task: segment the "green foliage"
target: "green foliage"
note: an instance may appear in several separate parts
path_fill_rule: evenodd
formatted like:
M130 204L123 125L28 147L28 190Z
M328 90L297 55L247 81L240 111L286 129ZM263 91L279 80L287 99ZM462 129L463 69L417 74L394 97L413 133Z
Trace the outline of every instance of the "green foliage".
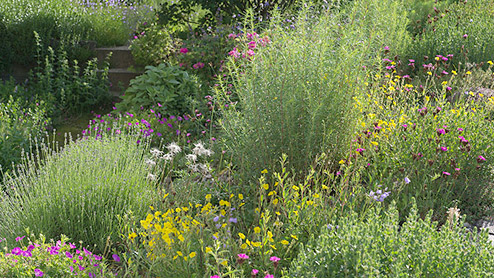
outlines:
M176 45L178 41L173 39L170 33L163 27L154 23L146 27L142 31L131 43L130 48L132 51L132 55L137 64L144 66L150 65L155 66L170 60L170 55L175 52Z
M336 13L332 10L323 11L312 19L308 8L298 14L294 30L281 22L284 18L278 17L273 20L270 29L266 31L268 39L251 38L259 47L248 52L247 42L230 53L233 57L230 67L233 89L224 81L218 95L228 105L234 105L238 101L234 109L223 109L222 125L225 132L224 141L244 173L251 177L265 167L274 167L275 159L285 153L292 159L289 168L306 169L315 156L325 150L331 150L329 163L333 163L349 150L349 137L353 132L356 115L351 103L353 97L359 93L366 74L362 68L372 64L385 45L399 50L406 41L404 19L406 15L398 1L374 1L368 2L354 1L341 11ZM232 99L227 93L233 90Z
M131 212L137 216L143 217L150 203L155 201L154 186L147 180L148 168L144 160L144 154L148 152L146 143L136 144L136 137L131 135L121 136L105 136L88 137L65 146L63 150L41 144L23 163L19 169L5 179L6 194L1 197L0 229L5 237L12 238L21 234L27 228L34 233L43 233L49 238L57 238L62 234L69 236L75 241L82 241L98 253L103 253L106 246L115 248L120 240L119 232L121 228L118 216Z
M430 19L423 23L424 33L416 36L415 42L411 44L407 55L413 59L420 60L425 56L432 57L439 53L454 55L454 64L463 63L479 63L492 59L494 52L494 48L490 42L494 40L494 34L490 31L491 27L494 23L494 13L492 9L484 8L494 5L494 1L490 0L474 0L470 1L460 1L450 5L443 9L438 9L436 14L433 10L428 12L432 15Z
M122 102L116 104L117 109L122 112L138 111L142 109L148 109L156 105L159 106L154 108L162 115L183 115L194 111L197 101L202 99L200 88L196 77L182 70L177 66L172 66L162 63L156 67L147 65L145 73L130 82L130 86L122 97Z
M69 61L65 49L61 45L56 53L50 46L48 49L48 54L42 58L39 56L38 65L31 77L32 82L30 83L28 88L29 92L41 100L50 105L49 115L54 116L66 115L69 113L75 113L83 111L110 100L108 76L109 65L106 63L103 69L99 71L96 57L88 62L82 70L77 60Z
M359 216L355 213L333 222L322 229L321 235L313 240L311 244L301 250L297 259L292 262L289 277L355 277L359 276L370 277L491 277L494 270L494 249L485 231L479 234L475 231L471 233L457 223L453 216L450 224L444 226L438 231L437 225L431 222L430 213L423 221L419 217L414 203L405 223L400 228L398 212L393 205L389 210L371 209L367 214Z
M14 99L11 95L8 99L0 99L0 165L1 169L0 174L0 180L5 175L3 174L12 170L12 165L21 162L21 155L28 150L31 143L31 139L39 138L43 132L47 122L44 111L40 108L24 109L20 106L19 102L14 100ZM0 85L0 90L1 92L4 86Z
M15 244L12 249L8 245L4 247L5 252L0 252L0 274L4 277L18 278L43 277L74 277L76 272L84 277L114 277L114 274L107 270L105 259L102 257L92 253L84 248L76 249L75 245L69 242L67 237L62 235L60 240L56 242L52 239L48 242L44 236L40 235L38 239L31 235L28 239L24 240L25 236L16 238L19 242Z
M362 131L357 134L353 146L353 152L347 160L347 173L353 173L355 179L362 181L368 190L376 190L377 185L388 187L391 192L390 198L396 200L399 212L403 215L409 211L411 198L416 198L420 213L423 217L431 208L435 211L434 219L443 222L446 209L456 204L467 214L477 219L490 215L492 211L491 205L494 199L494 189L491 184L492 176L492 147L490 143L494 137L490 119L494 103L493 99L469 91L474 89L468 85L482 83L469 81L471 74L465 74L465 80L456 80L463 72L446 76L438 81L445 79L441 85L435 83L436 77L428 78L423 91L416 89L405 79L400 80L392 75L376 78L373 86L367 90L368 95L359 100L364 114L361 125ZM451 89L468 93L453 97L456 101L451 103L452 97L445 99ZM486 75L492 77L492 73L489 69ZM435 76L436 71L430 75Z

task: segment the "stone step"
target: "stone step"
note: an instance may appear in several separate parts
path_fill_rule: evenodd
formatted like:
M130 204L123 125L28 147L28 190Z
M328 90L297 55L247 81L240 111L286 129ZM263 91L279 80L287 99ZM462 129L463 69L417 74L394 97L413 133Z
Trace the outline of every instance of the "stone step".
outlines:
M130 50L128 46L121 46L117 47L101 48L96 48L97 57L101 64L111 52L112 54L110 60L110 68L128 68L135 65L133 57Z
M127 70L129 69L123 68L111 68L108 73L108 77L111 84L110 89L110 91L114 93L118 93L120 96L125 90L125 89L129 87L130 80L131 80L138 76L142 74L142 72L136 72Z

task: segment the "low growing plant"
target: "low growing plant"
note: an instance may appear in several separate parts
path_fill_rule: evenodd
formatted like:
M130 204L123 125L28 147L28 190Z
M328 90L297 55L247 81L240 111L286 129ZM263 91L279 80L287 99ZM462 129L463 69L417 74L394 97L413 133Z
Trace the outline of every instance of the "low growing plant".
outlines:
M365 214L359 215L353 213L348 216L335 220L323 228L320 236L315 236L307 246L301 249L297 259L291 263L289 277L355 277L359 276L374 277L491 277L494 270L494 250L485 230L480 233L467 231L458 220L459 215L456 210L452 211L451 223L445 225L438 231L437 223L431 223L431 213L423 220L419 217L416 205L412 199L412 208L410 213L403 224L399 224L399 212L393 204L388 210L377 207Z

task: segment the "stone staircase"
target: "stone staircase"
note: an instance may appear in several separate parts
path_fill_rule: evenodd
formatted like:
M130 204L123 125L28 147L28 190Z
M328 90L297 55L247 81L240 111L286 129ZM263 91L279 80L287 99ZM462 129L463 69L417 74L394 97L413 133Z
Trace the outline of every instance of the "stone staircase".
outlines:
M110 93L114 96L121 96L129 85L129 81L142 74L142 72L136 71L131 69L135 66L135 63L130 50L127 46L118 46L120 47L98 48L95 49L97 54L98 61L103 62L106 58L111 52L109 75L109 80L111 84Z

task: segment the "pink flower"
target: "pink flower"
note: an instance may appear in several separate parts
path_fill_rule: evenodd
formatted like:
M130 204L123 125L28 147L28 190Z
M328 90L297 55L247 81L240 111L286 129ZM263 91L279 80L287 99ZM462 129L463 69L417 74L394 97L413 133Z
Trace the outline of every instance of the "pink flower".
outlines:
M184 54L188 53L189 50L186 48L180 48L180 53Z
M36 268L35 271L35 276L38 277L42 277L44 274L41 270Z
M254 276L258 274L259 270L256 269L252 269L251 274Z
M245 259L243 260L249 259L249 256L245 254L241 253L242 254L238 254L239 259Z
M212 275L214 276L210 276L210 278L222 278L218 275Z
M255 49L256 47L256 42L254 41L252 41L248 43L248 48L251 49Z
M204 63L200 62L199 62L193 65L194 70L195 69L199 69L204 67Z
M277 262L281 260L279 257L273 256L271 258L270 256L270 261L275 262Z
M469 36L466 34L464 34L463 37L465 39Z
M448 151L447 147L440 147L440 150L444 152Z
M228 35L228 38L231 39L235 39L236 38L236 34L232 33Z
M486 157L485 159L482 155L479 155L477 159L478 164L479 163L483 163L482 162L486 161Z
M450 176L451 174L448 172L442 172L442 174L446 176Z
M247 55L252 57L253 55L254 57L255 53L253 50L248 50L247 53Z
M274 278L274 275L267 274L264 278Z
M240 54L237 49L236 46L233 50L228 53L229 56L233 56L235 58L239 58Z

